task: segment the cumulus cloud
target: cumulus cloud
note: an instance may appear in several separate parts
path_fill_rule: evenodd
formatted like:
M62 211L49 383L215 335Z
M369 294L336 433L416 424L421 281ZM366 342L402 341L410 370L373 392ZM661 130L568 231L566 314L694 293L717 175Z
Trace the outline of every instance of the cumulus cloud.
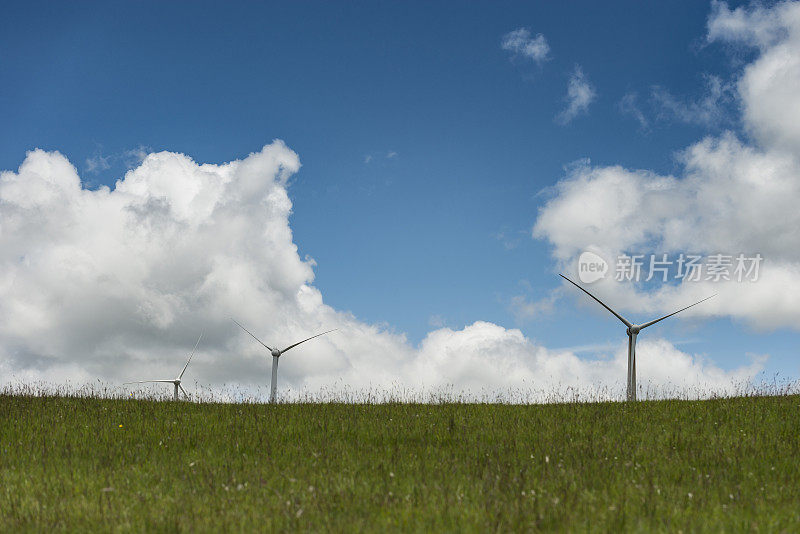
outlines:
M554 195L542 208L533 229L533 237L550 240L559 269L570 269L581 250L592 249L610 259L627 252L761 253L764 258L759 280L753 283L721 282L685 282L678 286L668 285L646 292L610 279L596 284L597 293L614 299L627 310L665 313L716 291L720 296L687 312L697 315L734 317L764 330L782 327L797 329L800 319L800 289L800 216L797 206L800 201L800 93L796 92L800 79L800 3L784 3L773 7L729 10L725 4L715 3L709 21L709 41L740 41L758 47L758 55L743 71L736 84L745 128L753 134L751 143L730 132L702 140L684 150L680 175L670 176L616 166L577 165L555 188Z
M577 350L550 350L525 337L519 330L479 321L460 329L437 327L416 347L388 327L363 323L351 314L330 308L314 283L314 260L300 258L292 236L287 181L300 167L299 156L278 140L245 158L221 164L198 163L182 153L136 153L132 168L112 188L86 189L73 165L59 152L30 151L17 171L0 172L0 374L3 382L45 380L58 383L162 378L176 375L200 330L206 333L187 378L211 385L234 384L253 389L267 382L269 361L262 349L229 320L235 316L266 342L284 345L331 327L340 329L281 359L281 386L295 390L394 388L419 392L445 388L493 397L502 391L550 392L570 387L622 396L626 364L624 339L606 354L579 358ZM648 292L607 279L594 284L596 292L626 310L658 315L718 291L718 297L685 312L685 317L728 316L764 328L800 325L800 215L796 208L800 197L800 100L796 91L800 75L800 8L795 4L732 10L715 2L709 21L708 41L751 45L759 52L735 83L749 141L729 132L702 140L683 151L682 170L675 177L616 166L574 165L537 217L533 236L551 241L558 269L565 269L587 247L609 258L626 251L760 252L765 258L759 282L667 285ZM750 365L725 371L698 354L684 353L665 341L645 335L639 345L639 383L654 390L706 393L729 391L763 369L764 357L754 355ZM566 112L570 118L585 110L595 95L578 67ZM508 41L509 50L538 61L547 57L544 40L523 32ZM518 303L521 313L542 311L522 298Z
M501 41L501 48L512 53L514 56L528 59L540 64L548 59L550 48L545 37L540 33L531 38L531 32L526 28L519 28L504 35Z
M737 87L742 103L743 118L749 132L761 146L767 149L778 149L796 153L800 147L800 101L797 90L800 78L800 6L797 2L783 2L771 8L757 7L746 10L741 8L731 11L723 3L716 3L710 19L708 39L715 42L737 43L755 47L759 50L759 57L747 66L738 81Z
M791 19L797 16L793 2L782 2L773 8L769 8L756 4L746 8L741 6L731 10L726 3L718 0L712 0L711 7L711 13L707 22L707 42L721 41L734 42L740 42L764 48L772 46L778 41L785 40L791 28L797 21Z
M86 159L84 169L87 174L97 174L110 169L114 166L120 164L124 165L126 169L130 169L139 165L143 162L146 156L153 151L151 148L140 145L137 147L120 152L103 155L99 152Z
M279 141L244 159L221 165L198 164L180 153L150 154L111 189L103 187L95 191L83 189L75 168L58 152L31 151L17 172L0 174L0 272L2 360L5 368L20 371L76 366L82 372L65 378L103 377L112 380L172 376L196 334L207 331L197 364L213 382L249 381L263 371L265 357L237 331L229 317L238 318L268 340L283 345L330 325L341 327L340 339L352 336L370 339L369 351L385 352L381 343L396 345L401 341L326 307L313 285L313 262L299 259L288 222L291 206L285 182L299 167L298 156ZM334 342L322 339L305 348L305 358L287 362L284 375L301 374L294 364L310 366L305 376L347 369L357 362L332 348Z
M229 319L236 318L267 343L283 346L328 328L340 329L281 358L280 385L295 392L345 389L360 391L374 389L417 393L442 389L495 397L504 391L549 392L565 387L604 388L621 395L625 364L624 339L611 356L585 360L568 351L552 351L529 340L519 331L480 321L461 329L440 328L429 333L418 348L411 345L403 335L383 326L364 324L351 314L330 308L314 284L314 260L299 257L288 220L293 206L287 192L287 179L300 168L299 156L278 140L245 158L222 164L197 163L183 153L150 153L111 188L85 189L74 166L61 153L32 150L16 171L0 172L0 373L3 383L38 380L78 384L101 379L115 383L139 379L168 378L177 374L200 331L206 333L185 379L217 387L229 383L253 392L267 383L270 361L264 350ZM702 385L716 391L759 371L759 363L733 371L722 371L696 355L684 354L668 344L651 340L642 343L641 383Z
M152 148L142 145L140 145L134 148L126 150L122 154L122 160L128 170L141 164L149 153L153 152Z
M568 388L584 392L606 388L614 395L620 395L627 362L626 347L621 345L610 355L594 359L580 358L571 352L551 350L533 343L518 330L505 328L491 323L478 322L461 330L441 329L430 333L422 344L412 366L413 373L431 384L455 383L474 391L490 394L494 391L513 390L532 390L546 396L549 387L555 386L560 392ZM650 339L642 342L637 350L642 356L637 359L638 382L653 390L680 391L684 392L694 390L700 395L716 391L731 391L762 370L764 358L754 356L750 365L731 371L724 371L701 357L693 357L679 351L667 341Z
M580 66L576 65L568 81L567 94L565 98L567 105L565 109L556 117L557 122L564 124L571 122L575 117L588 111L589 105L593 102L596 97L596 92L586 78Z

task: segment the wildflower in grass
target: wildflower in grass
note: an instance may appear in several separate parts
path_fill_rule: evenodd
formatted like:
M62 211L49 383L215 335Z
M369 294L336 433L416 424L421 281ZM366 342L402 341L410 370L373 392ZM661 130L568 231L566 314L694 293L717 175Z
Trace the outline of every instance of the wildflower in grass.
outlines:
M123 428L123 424L119 424L118 426L119 428Z

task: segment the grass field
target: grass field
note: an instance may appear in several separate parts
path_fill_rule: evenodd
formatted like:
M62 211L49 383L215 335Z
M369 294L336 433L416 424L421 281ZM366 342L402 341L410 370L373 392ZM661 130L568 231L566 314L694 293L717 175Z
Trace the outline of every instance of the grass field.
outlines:
M208 404L2 395L0 407L0 532L40 530L197 532L202 531L532 531L536 530L621 531L800 532L800 397L795 395L694 401L533 405L445 404Z

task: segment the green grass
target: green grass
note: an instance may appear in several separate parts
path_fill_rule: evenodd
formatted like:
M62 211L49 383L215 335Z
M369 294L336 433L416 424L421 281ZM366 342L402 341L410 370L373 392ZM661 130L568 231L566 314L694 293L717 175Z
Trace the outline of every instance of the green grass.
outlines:
M0 395L0 532L55 530L82 531L387 531L617 531L798 532L800 526L800 396L787 396L688 401L538 405L425 404L206 404Z

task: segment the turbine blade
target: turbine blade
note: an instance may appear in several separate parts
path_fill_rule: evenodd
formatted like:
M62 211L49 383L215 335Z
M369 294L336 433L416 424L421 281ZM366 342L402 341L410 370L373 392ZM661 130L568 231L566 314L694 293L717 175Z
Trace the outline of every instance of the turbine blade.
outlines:
M339 329L333 329L328 331L327 331L310 337L294 344L287 347L280 352L283 353L307 341L312 339L323 335Z
M645 323L639 327L640 330L652 325L662 320L672 316L705 301L717 295L714 294L690 305L664 316L649 322Z
M197 341L195 346L191 354L178 378L181 379L185 372L194 354L199 343L203 336L203 335L202 331L201 334Z
M231 319L246 332L271 352L273 350L265 344L253 334L249 331L243 326L234 319Z
M189 395L188 394L182 386L183 385L179 385L180 390L182 391L187 399L189 399Z
M563 278L575 286L579 289L584 292L600 304L610 312L628 327L634 326L633 324L624 318L619 314L604 303L598 298L582 287L568 278L561 274L558 275Z
M122 384L124 385L134 384L147 383L174 383L174 380L146 380L144 381L140 381L128 382Z

